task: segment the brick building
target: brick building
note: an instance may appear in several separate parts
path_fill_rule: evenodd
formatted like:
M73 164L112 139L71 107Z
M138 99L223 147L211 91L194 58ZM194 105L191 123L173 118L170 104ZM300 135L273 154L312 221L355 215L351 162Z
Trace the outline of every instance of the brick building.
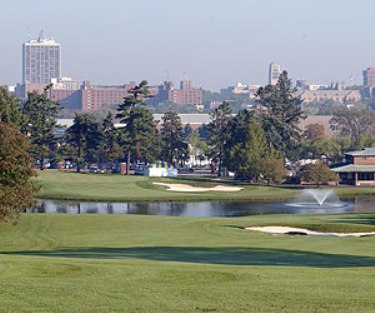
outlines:
M331 169L338 174L340 178L340 183L353 185L358 186L375 186L375 148L366 148L366 149L355 151L349 152L345 154L345 158L346 164L342 166Z

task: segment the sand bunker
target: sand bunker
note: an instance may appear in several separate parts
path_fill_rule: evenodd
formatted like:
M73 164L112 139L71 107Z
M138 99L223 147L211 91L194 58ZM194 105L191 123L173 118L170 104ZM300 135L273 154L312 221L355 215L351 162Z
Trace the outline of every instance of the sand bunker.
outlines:
M251 227L245 228L248 230L259 231L272 234L295 235L300 235L323 236L327 236L348 237L360 237L364 236L375 235L375 232L371 232L349 233L333 233L312 231L307 229L290 227L286 226L266 226L262 227Z
M154 182L153 184L157 185L166 186L170 189L167 189L171 191L188 192L198 192L217 191L234 192L239 191L244 189L240 187L230 186L218 185L214 187L198 187L190 185L184 184L176 184L160 183Z

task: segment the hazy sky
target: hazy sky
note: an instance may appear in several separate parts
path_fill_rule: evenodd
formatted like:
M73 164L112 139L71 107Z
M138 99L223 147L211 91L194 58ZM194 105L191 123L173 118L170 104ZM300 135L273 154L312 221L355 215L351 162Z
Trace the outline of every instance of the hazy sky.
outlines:
M66 0L62 1L42 0L0 0L0 25L1 33L0 56L0 84L14 84L21 80L21 46L24 41L37 38L42 28L46 37L53 37L62 44L62 74L80 80L90 79L93 83L120 84L134 80L147 79L152 85L168 78L176 83L187 75L196 87L214 90L239 82L254 84L266 83L269 62L278 62L289 72L293 80L306 79L313 83L328 83L333 80L346 80L353 74L355 83L361 83L361 71L368 66L375 66L375 42L373 34L375 27L375 0L190 0L186 1L170 0Z

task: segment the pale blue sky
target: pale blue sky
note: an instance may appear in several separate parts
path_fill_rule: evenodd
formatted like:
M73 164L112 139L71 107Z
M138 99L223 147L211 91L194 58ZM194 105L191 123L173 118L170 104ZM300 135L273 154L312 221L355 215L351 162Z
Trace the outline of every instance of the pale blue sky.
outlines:
M14 84L21 79L21 43L36 38L42 28L46 37L53 37L62 44L62 74L81 80L88 79L95 83L110 84L119 84L133 80L147 79L152 85L168 77L177 83L187 73L188 78L193 80L193 86L216 90L240 81L244 83L261 84L266 82L269 62L278 62L288 71L293 80L304 78L313 83L328 83L332 80L346 80L353 74L356 82L361 83L361 71L366 67L375 65L375 42L373 34L375 27L375 0L236 0L190 0L186 1L170 0L109 0L103 1L91 0L66 0L62 1L40 0L0 0L0 27L1 31L0 58L0 84Z

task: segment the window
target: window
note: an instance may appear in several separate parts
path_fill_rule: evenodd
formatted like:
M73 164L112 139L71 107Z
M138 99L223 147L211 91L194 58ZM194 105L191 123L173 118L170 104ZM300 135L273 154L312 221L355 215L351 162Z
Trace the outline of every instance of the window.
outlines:
M370 173L366 172L368 173L364 172L366 173L359 173L358 176L358 180L367 181L375 180L374 179L374 173Z

